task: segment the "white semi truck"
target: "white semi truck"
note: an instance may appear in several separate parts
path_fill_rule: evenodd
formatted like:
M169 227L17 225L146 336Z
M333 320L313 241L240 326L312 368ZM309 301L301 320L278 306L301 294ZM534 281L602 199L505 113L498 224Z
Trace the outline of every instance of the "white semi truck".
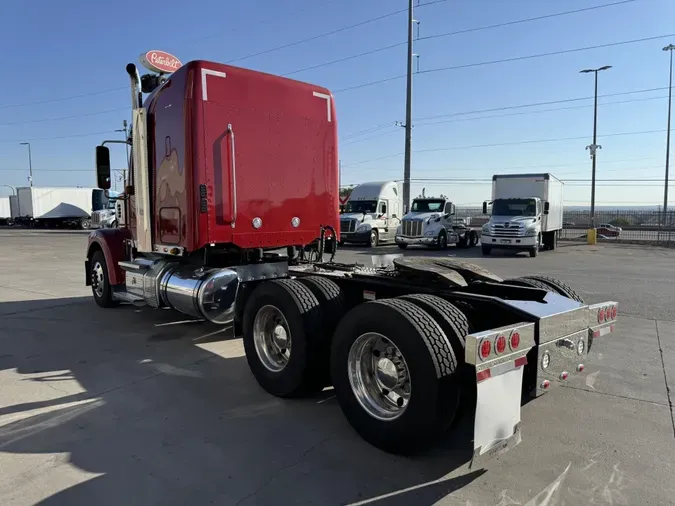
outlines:
M424 245L444 249L450 244L454 244L460 247L472 247L477 245L480 237L479 231L470 228L470 218L457 218L454 204L445 195L438 197L431 197L419 196L413 200L410 211L403 218L396 232L395 241L399 248L404 249L411 245Z
M91 229L104 228L116 228L118 224L117 207L117 201L120 193L112 190L108 192L107 199L101 202L101 209L92 210L91 217Z
M492 185L492 201L483 203L483 212L488 215L488 209L491 205L491 215L488 222L482 228L481 239L482 255L489 255L493 249L527 250L531 257L536 257L541 249L553 250L556 246L558 236L563 224L563 183L552 175L547 173L540 174L524 174L494 175Z
M352 191L340 217L340 237L342 243L364 243L369 246L374 247L381 243L393 242L402 212L402 189L401 184L395 181L385 181L383 182L369 182L358 185Z

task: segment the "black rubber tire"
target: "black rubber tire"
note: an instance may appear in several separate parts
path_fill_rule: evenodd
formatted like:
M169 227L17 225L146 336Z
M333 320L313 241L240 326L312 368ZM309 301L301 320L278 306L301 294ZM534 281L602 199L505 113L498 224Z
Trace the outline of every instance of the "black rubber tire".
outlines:
M447 238L447 232L443 229L439 234L438 238L438 242L437 246L439 250L443 250L447 249L448 245Z
M542 238L541 233L538 237L537 244L536 246L529 250L529 256L533 258L538 256L539 253L542 246Z
M429 314L444 332L453 350L457 363L457 373L461 374L461 377L452 376L442 381L458 382L460 386L460 393L454 413L447 417L445 423L446 430L454 427L465 408L470 409L475 405L475 390L473 368L465 367L465 356L466 336L472 332L470 324L466 316L458 307L442 298L431 294L410 294L398 298L412 303Z
M242 328L243 343L247 360L252 373L262 388L272 395L284 398L306 396L320 391L323 387L320 371L329 364L320 364L320 360L316 360L320 353L319 341L316 335L316 329L321 327L321 309L318 301L310 289L296 280L283 279L260 283L251 294L244 309ZM258 312L264 305L273 305L282 312L288 324L291 337L291 354L287 365L280 372L269 371L261 362L255 347L253 335L253 323Z
M481 249L483 257L484 256L489 256L491 253L492 248L490 246L482 245L481 244Z
M479 240L478 235L476 232L472 231L469 235L469 247L473 248L477 246Z
M550 291L553 291L559 294L583 304L585 303L580 294L567 284L555 278L547 276L538 275L534 276L526 276L524 279L533 280L548 286Z
M398 299L384 299L357 305L343 318L334 335L331 354L331 370L336 397L348 421L364 440L384 451L399 454L411 454L425 450L443 433L450 419L454 417L460 398L459 382L447 380L454 375L457 368L457 362L450 343L440 327L429 314L410 302ZM369 332L377 332L389 339L401 352L410 373L412 391L411 399L405 411L396 419L384 421L374 418L363 408L352 390L348 365L349 351L358 337Z
M468 239L467 235L465 235L458 240L457 245L458 248L467 248L468 246Z
M444 332L450 343L458 363L464 363L466 337L470 332L470 328L469 323L466 317L456 306L442 298L431 294L410 294L398 297L398 299L409 301L428 313L439 325Z
M89 218L82 218L84 219L80 220L80 228L83 230L90 230L92 225L91 223L91 219Z
M91 256L89 266L89 273L92 290L92 294L97 305L103 308L111 308L116 306L120 303L113 299L112 286L110 283L107 264L105 256L101 250L98 250ZM103 273L103 283L104 285L102 295L99 297L96 292L95 287L94 268L97 263L101 265Z
M398 248L402 249L406 249L408 246L408 244L404 243L397 243Z
M317 344L315 360L324 365L317 369L318 381L324 386L329 386L331 382L330 373L330 351L331 339L340 321L348 309L344 294L339 286L333 281L324 277L317 276L297 277L299 282L308 288L316 298L320 305L322 319L321 326L315 330L314 338Z
M379 244L379 234L377 230L373 229L370 234L369 242L368 243L368 247L377 247Z
M552 287L546 284L541 281L527 277L520 277L518 278L513 278L504 280L504 283L507 284L526 287L532 288L536 288L544 290L548 292L557 293Z

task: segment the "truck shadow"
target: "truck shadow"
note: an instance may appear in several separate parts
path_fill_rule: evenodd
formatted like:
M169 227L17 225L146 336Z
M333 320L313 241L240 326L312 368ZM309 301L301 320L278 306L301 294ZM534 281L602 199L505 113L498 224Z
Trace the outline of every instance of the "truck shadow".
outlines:
M0 393L0 450L4 455L5 483L13 488L0 491L0 503L11 497L29 498L46 490L58 489L53 495L36 497L32 502L45 505L256 504L342 504L361 501L381 505L433 504L481 476L485 469L468 470L445 480L446 475L467 463L471 457L469 422L467 418L432 451L410 459L385 454L363 442L345 421L330 389L315 398L291 401L274 398L261 390L249 372L240 340L232 338L230 329L197 322L183 322L181 314L126 306L102 311L87 296L65 299L0 303L3 324L0 330L0 369L6 385ZM11 454L20 454L23 458L13 461Z
M520 259L530 257L526 251L492 250L491 256L483 256L481 250L480 246L469 248L458 248L454 246L449 246L446 250L441 250L417 246L413 247L409 247L403 250L394 245L385 245L375 248L354 247L346 246L337 252L346 252L369 256L376 255L402 254L408 256L436 256L464 258L472 258L476 259L481 258L489 261L491 257L508 258Z

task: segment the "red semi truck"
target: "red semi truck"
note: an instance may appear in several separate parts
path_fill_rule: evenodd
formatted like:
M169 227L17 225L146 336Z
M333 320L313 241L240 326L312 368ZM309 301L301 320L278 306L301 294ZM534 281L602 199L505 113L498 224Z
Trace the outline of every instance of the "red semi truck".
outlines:
M119 228L96 230L90 234L85 264L86 280L98 305L107 309L123 301L176 310L195 318L230 326L242 337L250 370L263 389L278 397L308 396L332 385L342 410L351 425L367 441L388 452L409 453L429 447L463 412L474 416L473 448L476 455L497 453L520 441L521 396L541 396L554 385L583 370L585 359L599 337L614 330L617 302L587 305L573 289L552 277L533 276L504 280L478 266L457 259L402 256L375 268L336 263L334 257L339 239L337 123L333 96L324 88L276 76L207 61L194 61L141 76L133 63L127 66L132 88L133 126L129 141L134 165L122 197L125 209ZM110 189L110 153L102 144L96 153L98 187Z

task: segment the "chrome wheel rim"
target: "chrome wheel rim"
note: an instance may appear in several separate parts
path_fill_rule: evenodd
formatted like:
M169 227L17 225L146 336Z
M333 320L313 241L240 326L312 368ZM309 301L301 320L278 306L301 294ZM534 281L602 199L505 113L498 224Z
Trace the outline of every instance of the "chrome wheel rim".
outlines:
M91 226L91 224L90 220L83 220L81 223L82 229L88 230Z
M375 245L377 241L377 236L375 232L373 232L375 231L371 232L370 241L371 241L371 245Z
M351 388L357 400L363 409L373 418L383 421L392 421L399 418L406 410L410 400L411 392L411 381L409 369L401 352L389 339L378 333L367 333L358 337L351 346L348 357L348 372Z
M282 312L276 307L272 305L265 305L259 309L254 320L253 329L254 346L259 359L263 366L271 372L279 372L283 370L289 362L292 344L289 326Z
M100 262L96 262L93 267L91 277L92 287L96 295L100 298L103 296L105 285L105 280L103 268Z

